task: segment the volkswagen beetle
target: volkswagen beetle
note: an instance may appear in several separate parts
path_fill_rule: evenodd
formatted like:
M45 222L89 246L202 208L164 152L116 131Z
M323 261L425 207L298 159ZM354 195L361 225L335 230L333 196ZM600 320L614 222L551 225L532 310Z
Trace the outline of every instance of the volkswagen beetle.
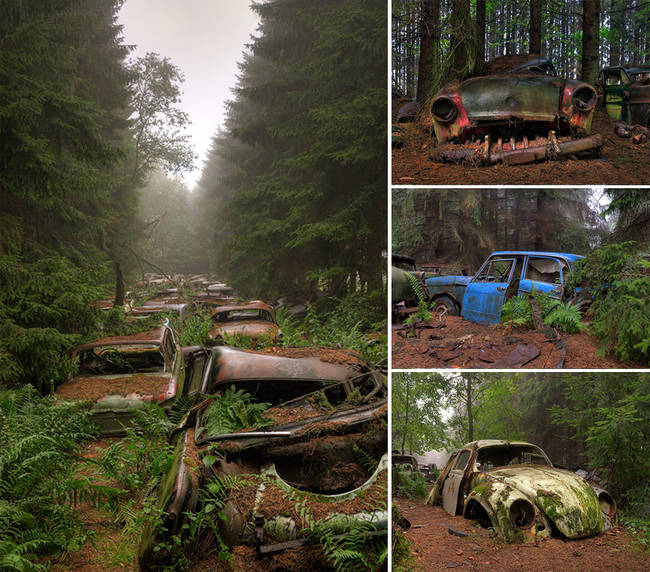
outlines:
M614 527L616 515L616 503L606 490L589 483L573 472L555 467L540 448L530 443L498 440L482 440L469 443L453 453L426 500L431 505L442 504L445 511L452 515L462 515L467 518L479 520L492 527L503 541L524 543L550 537L553 530L566 538L573 539L592 535Z

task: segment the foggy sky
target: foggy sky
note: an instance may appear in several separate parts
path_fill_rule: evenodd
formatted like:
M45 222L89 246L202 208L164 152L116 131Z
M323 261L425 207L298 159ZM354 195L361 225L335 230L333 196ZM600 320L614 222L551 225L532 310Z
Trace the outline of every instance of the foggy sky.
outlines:
M123 25L123 37L126 44L138 46L132 51L132 56L143 56L150 50L168 58L181 69L185 77L181 106L189 115L192 123L189 130L197 157L194 172L184 174L183 179L191 189L200 176L203 164L206 158L212 136L223 122L225 101L232 98L231 88L236 85L237 64L242 58L242 52L258 25L257 15L249 9L250 0L127 0L119 14L118 23Z

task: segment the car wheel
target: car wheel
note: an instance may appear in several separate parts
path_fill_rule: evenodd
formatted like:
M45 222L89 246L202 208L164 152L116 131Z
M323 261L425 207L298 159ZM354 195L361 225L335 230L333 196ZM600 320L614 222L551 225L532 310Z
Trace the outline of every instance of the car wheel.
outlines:
M437 298L433 301L431 305L432 309L432 313L436 316L441 317L445 315L459 316L459 311L458 307L452 298L446 296L442 296Z

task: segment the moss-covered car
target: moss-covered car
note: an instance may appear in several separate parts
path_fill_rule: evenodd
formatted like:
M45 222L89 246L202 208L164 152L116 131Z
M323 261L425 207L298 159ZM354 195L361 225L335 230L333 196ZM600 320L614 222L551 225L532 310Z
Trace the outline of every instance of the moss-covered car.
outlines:
M250 551L253 558L271 557L277 553L318 542L322 534L340 535L361 524L369 528L372 535L385 535L387 523L387 406L385 377L348 352L322 352L321 357L280 357L215 347L218 358L212 373L214 393L188 414L171 439L175 449L172 463L155 494L155 510L161 517L144 529L139 552L140 565L145 568L174 561L173 546L181 546L187 558L196 557L187 524L196 521L196 514L205 515L209 504L213 526L209 541L201 541L201 552L222 551L227 547Z
M82 345L74 349L72 356L78 360L78 372L56 389L56 395L63 399L91 402L90 420L99 426L101 434L105 436L124 435L126 427L132 424L136 411L146 403L155 403L167 411L184 392L186 373L186 357L180 345L178 335L167 321L158 328L133 335L105 338Z
M436 137L439 143L433 158L442 162L502 163L515 164L527 163L563 155L595 151L603 145L600 135L590 135L592 118L598 98L595 88L587 83L558 77L550 61L534 56L523 55L499 57L488 64L488 74L445 85L433 98L430 109Z
M616 505L609 493L597 486L591 484L573 472L555 467L540 448L530 443L493 440L483 440L467 444L452 454L426 500L427 504L441 504L447 513L478 520L494 529L500 538L508 542L529 542L550 537L553 532L570 539L593 535L613 527L615 522Z
M645 64L637 65L615 66L602 69L599 77L601 90L604 96L604 103L607 112L612 119L633 125L650 126L650 64Z

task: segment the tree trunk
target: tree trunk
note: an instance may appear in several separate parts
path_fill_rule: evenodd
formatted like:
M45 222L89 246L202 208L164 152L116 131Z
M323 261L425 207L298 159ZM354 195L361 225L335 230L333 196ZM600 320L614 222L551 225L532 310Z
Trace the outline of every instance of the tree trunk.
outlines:
M401 453L403 456L405 453L405 447L406 437L408 429L409 415L409 376L404 376L404 380L406 384L406 397L405 414L404 431L402 436Z
M473 431L473 425L472 402L472 379L471 374L465 374L469 376L466 379L466 405L468 421L468 442L472 442L474 440Z
M582 60L581 79L586 82L595 85L598 77L599 51L600 2L600 0L583 0L583 22L582 45Z
M622 52L621 48L622 42L622 37L624 33L624 0L612 0L611 5L610 19L611 23L611 33L610 53L609 66L617 66L623 63L621 58Z
M468 74L468 51L469 46L468 37L468 29L470 25L469 8L469 0L453 0L451 39L452 67L450 76L454 79L463 80Z
M530 0L530 28L529 32L530 36L529 45L529 53L537 54L541 54L541 35L542 13L542 0ZM588 2L590 0L584 0Z
M124 305L125 291L125 285L119 261L113 261L115 276L116 285L115 288L115 294L114 307Z
M417 101L422 104L432 95L435 88L437 87L433 71L438 69L439 33L439 26L440 6L438 1L434 0L422 0L421 7L420 30L420 56L418 70L417 93Z
M475 43L476 47L475 68L476 70L483 70L486 59L485 49L486 41L486 0L477 0L476 7L476 38Z

